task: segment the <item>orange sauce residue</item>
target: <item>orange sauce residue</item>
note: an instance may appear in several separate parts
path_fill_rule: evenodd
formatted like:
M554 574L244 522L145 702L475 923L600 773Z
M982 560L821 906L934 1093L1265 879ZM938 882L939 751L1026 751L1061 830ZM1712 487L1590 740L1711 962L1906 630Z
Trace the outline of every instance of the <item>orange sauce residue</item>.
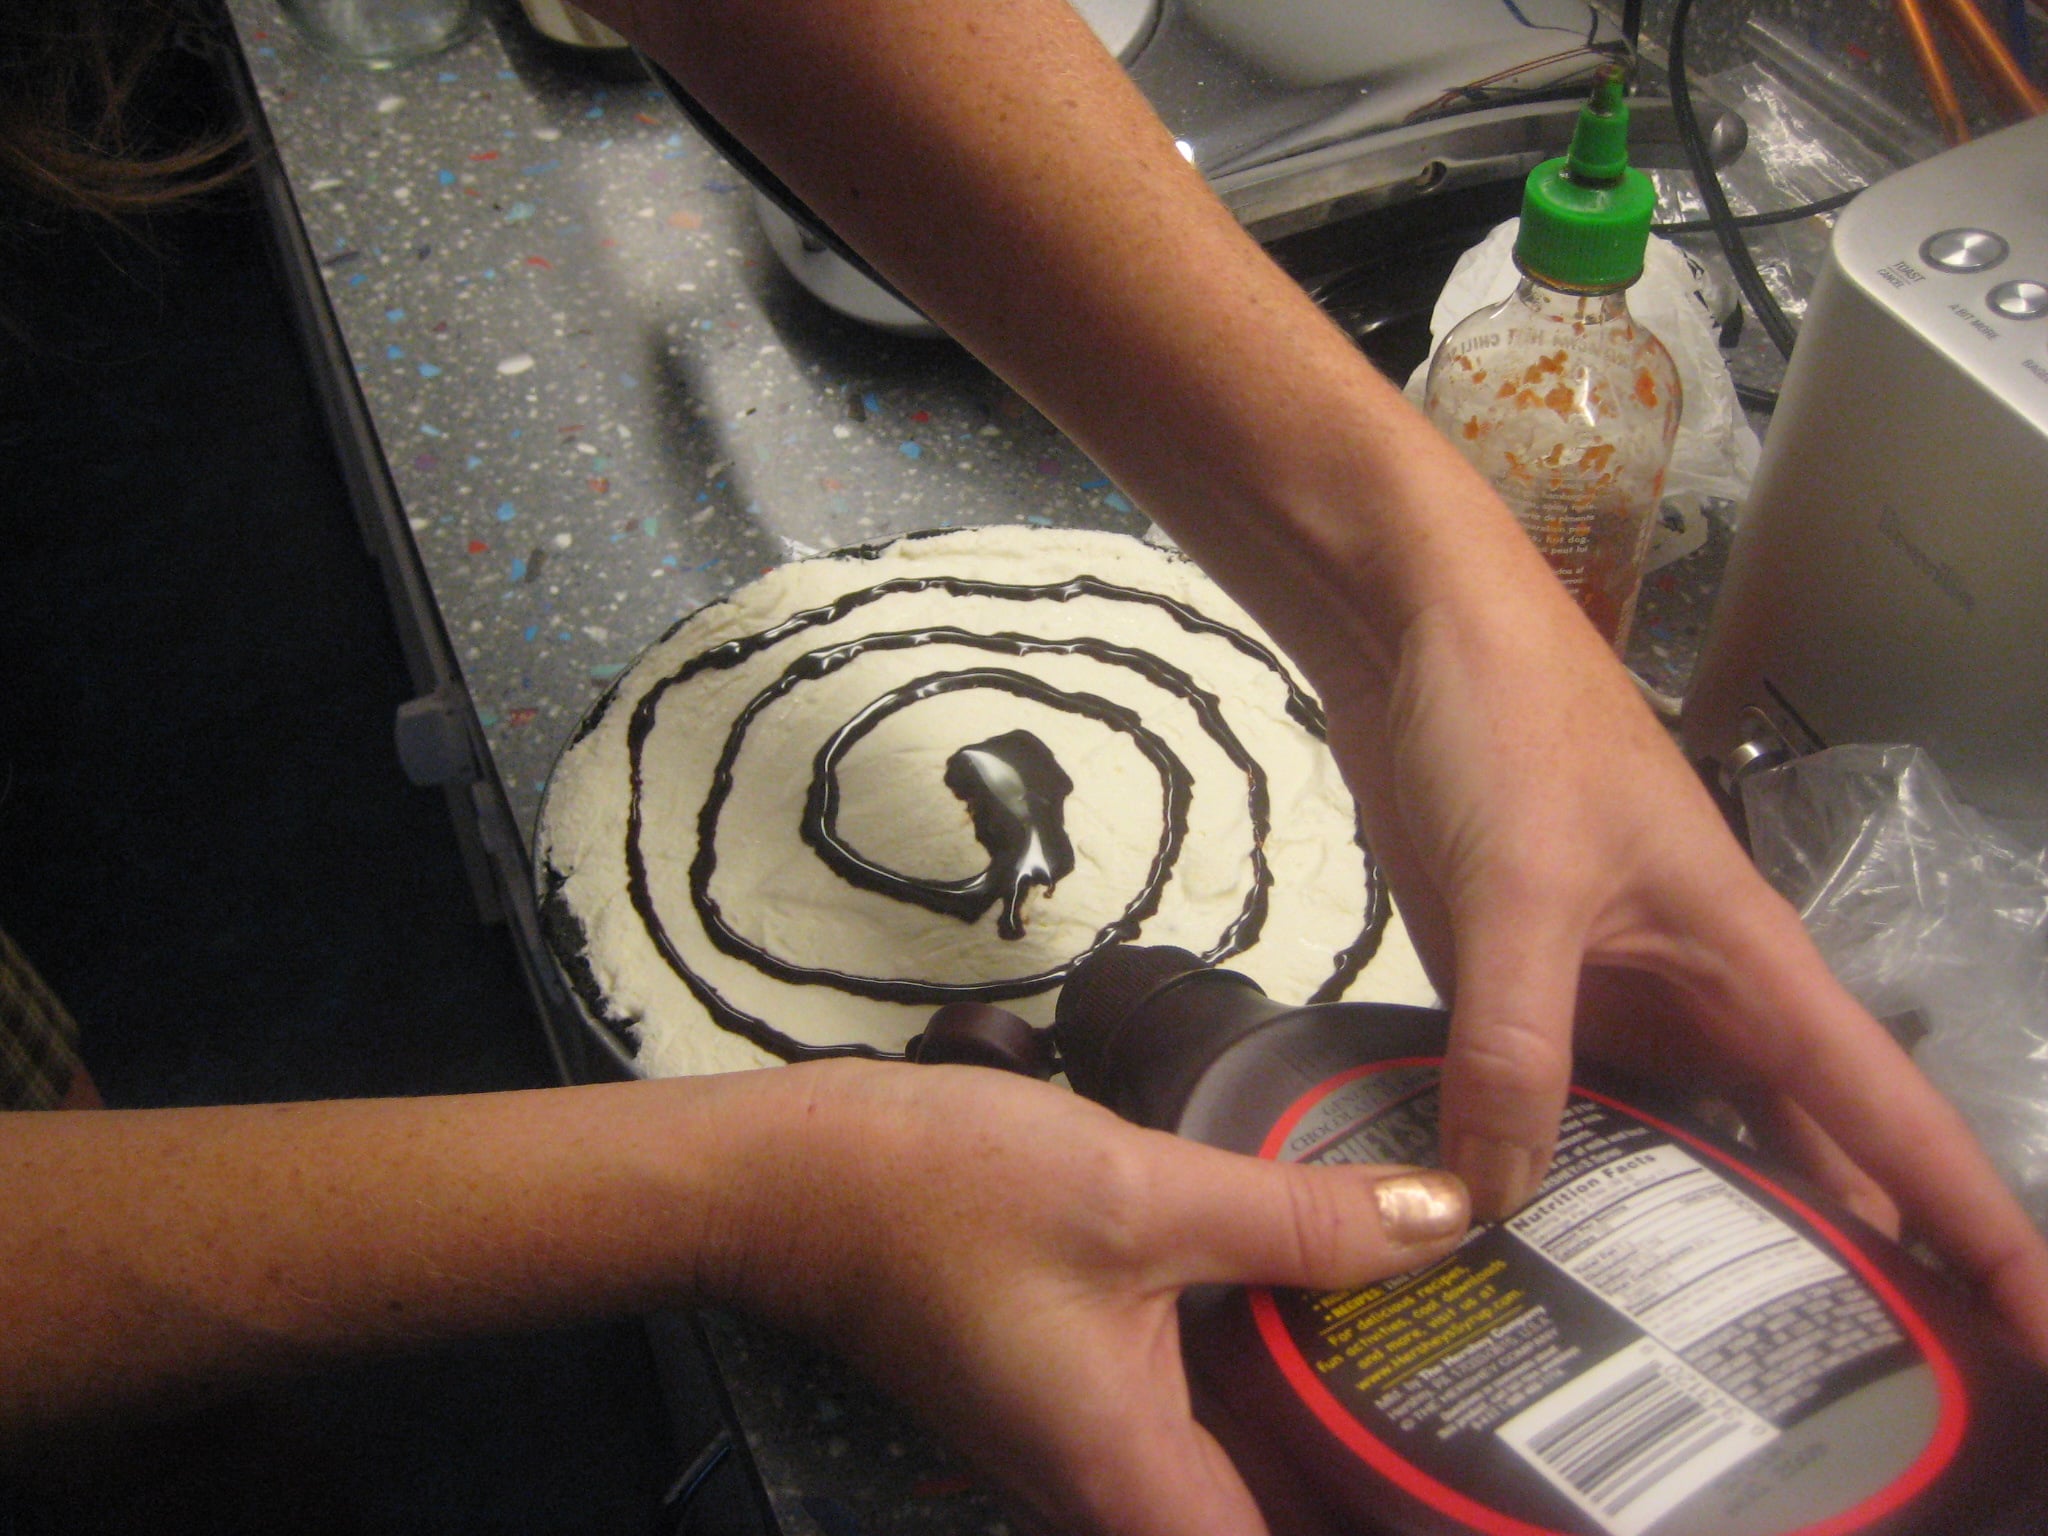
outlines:
M1616 452L1614 444L1598 444L1586 449L1581 456L1580 465L1590 471L1600 471L1606 468Z
M1574 392L1567 386L1560 384L1551 388L1544 397L1543 403L1550 409L1561 415L1569 414L1575 402Z
M1656 382L1648 369L1642 369L1637 375L1634 392L1637 400L1647 408L1655 409L1659 402Z

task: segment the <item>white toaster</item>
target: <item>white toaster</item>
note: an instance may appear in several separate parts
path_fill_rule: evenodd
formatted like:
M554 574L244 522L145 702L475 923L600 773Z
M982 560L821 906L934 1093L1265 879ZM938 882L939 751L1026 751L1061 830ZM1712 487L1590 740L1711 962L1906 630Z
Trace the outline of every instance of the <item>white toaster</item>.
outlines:
M1996 816L2048 817L2048 116L1950 150L1872 186L1841 214L1788 370L1682 719L1687 750L1727 778L1748 764L1852 741L1922 745L1967 799Z

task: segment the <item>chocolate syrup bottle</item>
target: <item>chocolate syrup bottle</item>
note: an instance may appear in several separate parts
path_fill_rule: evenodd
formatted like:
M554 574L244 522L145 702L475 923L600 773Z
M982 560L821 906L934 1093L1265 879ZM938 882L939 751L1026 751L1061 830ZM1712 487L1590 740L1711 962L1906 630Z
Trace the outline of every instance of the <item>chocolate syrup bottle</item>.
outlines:
M1183 1340L1201 1416L1233 1457L1279 1536L2038 1536L2048 1529L2048 1379L1969 1299L1881 1236L1740 1147L1687 1125L1638 1085L1588 1074L1574 1084L1552 1170L1530 1204L1504 1223L1478 1226L1456 1253L1416 1273L1340 1293L1207 1287L1182 1300ZM1435 1157L1437 1088L1448 1022L1439 1012L1371 1003L1289 1007L1181 950L1112 946L1078 967L1062 992L1053 1033L1073 1087L1135 1122L1250 1155L1300 1162L1431 1163Z

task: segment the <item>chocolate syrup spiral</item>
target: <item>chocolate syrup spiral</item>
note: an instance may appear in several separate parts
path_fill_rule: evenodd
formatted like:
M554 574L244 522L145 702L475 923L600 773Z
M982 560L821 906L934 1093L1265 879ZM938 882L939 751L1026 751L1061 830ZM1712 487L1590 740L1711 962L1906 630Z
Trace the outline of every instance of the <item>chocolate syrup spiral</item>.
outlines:
M1049 897L1075 865L1074 850L1065 829L1064 804L1074 785L1048 746L1027 730L1018 729L959 749L949 757L943 783L968 805L975 835L991 856L988 869L962 886L975 892L976 902L1002 902L997 928L1000 937L1014 941L1024 937L1023 898L1033 886L1042 886Z
M1024 937L1022 902L1035 885L1050 894L1076 861L1064 824L1064 802L1074 786L1049 748L1028 730L1014 730L958 750L950 756L942 782L968 805L974 833L990 856L990 864L978 875L952 882L905 874L874 863L840 838L837 822L840 794L836 767L847 751L897 708L978 682L957 677L926 679L892 691L860 711L820 749L800 831L822 860L850 883L972 923L1000 900L999 936L1013 941Z
M1084 655L1100 663L1128 668L1191 705L1204 730L1245 777L1254 839L1254 879L1243 906L1208 959L1236 953L1255 939L1264 918L1271 881L1263 846L1271 824L1265 775L1224 721L1218 701L1177 669L1141 652L1090 639L1044 640L1017 634L983 635L946 627L870 635L803 655L746 707L732 727L699 818L698 850L690 874L692 897L706 933L718 948L785 982L826 986L868 998L934 1006L953 1001L991 1002L1028 996L1057 984L1072 964L1110 943L1135 936L1157 905L1186 832L1186 813L1193 777L1172 750L1124 707L1093 695L1064 692L1022 673L996 667L933 675L895 691L905 702L966 688L994 688L1097 721L1129 735L1162 777L1167 823L1144 884L1123 914L1103 927L1086 951L1052 970L994 982L948 983L857 976L827 968L795 966L769 954L732 931L711 891L718 817L733 786L733 769L749 726L762 710L803 682L821 679L865 654L939 643L1024 657L1036 654ZM636 849L629 853L633 898L661 950L674 966L682 963L644 892ZM869 886L906 899L899 876ZM812 804L828 797L814 770Z
M945 785L967 802L990 866L965 880L939 880L891 869L863 855L840 835L838 765L855 745L891 714L923 700L966 690L995 690L1094 722L1128 739L1160 777L1164 823L1145 878L1122 912L1102 925L1087 948L1054 967L1002 980L954 983L855 974L778 957L734 929L713 892L719 824L749 730L773 703L869 654L936 646L1014 657L1078 656L1140 677L1190 710L1203 733L1242 775L1253 873L1241 906L1202 956L1211 963L1241 952L1259 940L1273 881L1265 845L1272 826L1268 777L1228 724L1218 696L1157 655L1089 637L1055 639L938 625L873 633L803 652L746 704L729 729L697 819L697 845L688 880L695 917L718 950L777 980L910 1005L1014 999L1055 988L1073 965L1110 943L1136 937L1158 907L1187 834L1194 777L1172 748L1129 707L1090 693L1066 690L1009 667L979 664L923 675L864 704L817 749L800 832L820 861L848 884L972 924L1001 902L1000 934L1021 937L1027 890L1051 887L1074 866L1059 808L1072 784L1047 747L1023 730L964 746L950 759ZM1085 576L1051 585L1019 585L948 576L885 580L701 652L648 688L634 705L626 736L630 773L625 849L628 897L658 952L718 1024L783 1059L890 1054L864 1044L816 1046L795 1039L729 1001L687 962L653 896L642 838L646 814L643 754L669 692L710 671L730 670L810 629L828 626L893 595L929 592L1041 605L1083 598L1137 604L1160 611L1191 635L1219 638L1272 673L1283 684L1286 713L1319 740L1325 735L1321 710L1272 653L1255 640L1167 597ZM1367 856L1367 919L1357 939L1336 956L1317 997L1340 995L1377 949L1389 914L1383 884ZM571 964L572 980L590 970Z

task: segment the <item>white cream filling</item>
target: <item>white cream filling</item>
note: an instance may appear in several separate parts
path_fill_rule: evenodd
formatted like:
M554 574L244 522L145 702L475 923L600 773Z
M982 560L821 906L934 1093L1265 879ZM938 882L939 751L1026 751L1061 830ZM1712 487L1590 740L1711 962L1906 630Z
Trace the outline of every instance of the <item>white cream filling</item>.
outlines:
M1242 907L1254 873L1247 780L1184 699L1138 671L1083 654L1014 655L941 640L904 650L871 649L824 677L803 679L751 719L734 761L732 787L717 817L712 895L734 932L786 963L871 978L977 983L1028 978L1062 967L1130 906L1162 841L1162 776L1127 734L1095 719L987 687L907 703L853 747L840 763L839 836L867 860L910 875L960 880L987 864L965 805L941 781L955 750L1020 727L1040 737L1075 784L1063 813L1076 865L1050 892L1034 888L1023 902L1024 938L1000 938L995 907L973 923L847 883L799 835L818 748L863 705L914 680L979 668L1023 673L1063 693L1122 704L1168 745L1192 774L1187 833L1140 941L1211 951ZM1097 641L1151 655L1189 676L1268 778L1271 890L1259 940L1225 961L1283 1001L1306 1000L1361 931L1370 894L1351 798L1325 745L1287 714L1283 677L1220 637L1191 633L1158 607L1100 597L1025 602L933 592L891 594L785 639L730 669L710 668L662 694L641 755L642 841L651 904L683 964L730 1005L807 1046L859 1044L894 1053L921 1030L932 1008L781 979L715 947L698 917L689 886L700 816L735 720L803 654L872 635L947 627L975 634ZM991 527L895 543L874 558L829 558L784 566L693 616L636 662L593 727L559 762L544 803L538 851L585 930L588 962L614 1016L637 1020L638 1067L654 1076L772 1064L779 1059L719 1025L657 947L627 894L628 725L640 700L706 650L891 579L943 575L1021 586L1055 585L1080 575L1166 597L1273 649L1243 612L1190 562L1120 535ZM1426 1003L1435 1000L1396 913L1347 998ZM1039 1025L1050 1021L1056 986L1002 1003Z

